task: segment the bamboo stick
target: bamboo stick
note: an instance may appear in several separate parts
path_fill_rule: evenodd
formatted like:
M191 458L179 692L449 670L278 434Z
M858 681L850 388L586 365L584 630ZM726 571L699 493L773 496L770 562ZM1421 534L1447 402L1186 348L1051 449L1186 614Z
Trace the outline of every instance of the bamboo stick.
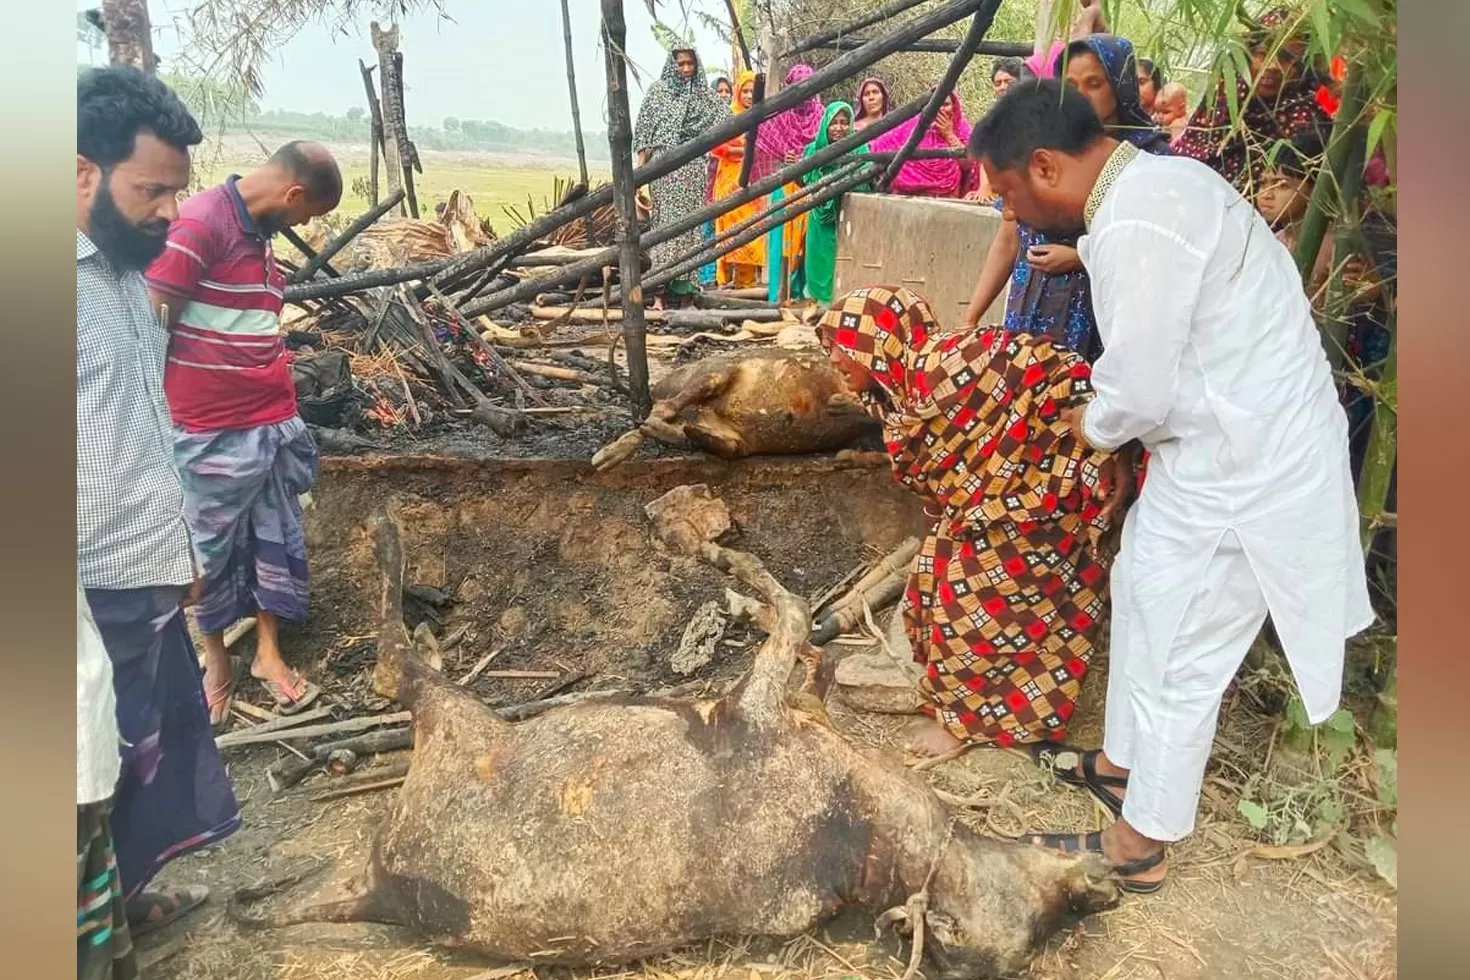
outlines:
M359 234L374 223L399 204L405 198L405 191L400 188L382 203L371 208L352 222L342 233L328 242L321 252L313 256L309 255L307 263L289 280L290 283L305 282L314 278L318 270L325 268L329 260L339 252Z
M881 24L898 15L928 0L896 0L854 21L803 40L779 56L782 60L822 48L833 41L877 24Z

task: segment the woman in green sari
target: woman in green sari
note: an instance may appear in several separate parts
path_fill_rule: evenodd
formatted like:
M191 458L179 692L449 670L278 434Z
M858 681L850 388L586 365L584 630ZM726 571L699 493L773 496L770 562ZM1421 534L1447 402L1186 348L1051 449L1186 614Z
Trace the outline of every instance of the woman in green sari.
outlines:
M837 223L841 199L839 194L807 212L803 292L806 298L830 307L833 297L837 240ZM853 117L852 107L846 102L833 102L827 106L815 138L803 151L803 157L808 157L849 135ZM809 185L834 173L851 162L850 154L812 170L801 178L803 185ZM859 191L870 189L865 182L852 190Z

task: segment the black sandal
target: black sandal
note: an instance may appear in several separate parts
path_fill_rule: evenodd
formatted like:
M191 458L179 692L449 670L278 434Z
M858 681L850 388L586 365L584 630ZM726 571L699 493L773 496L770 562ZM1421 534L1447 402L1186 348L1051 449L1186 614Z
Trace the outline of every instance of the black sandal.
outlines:
M1137 881L1133 877L1156 867L1164 861L1167 849L1161 848L1158 852L1147 857L1111 865L1113 872L1118 876L1120 888L1124 891L1133 894L1151 894L1158 891L1166 879L1154 881ZM1022 838L1023 842L1069 853L1093 853L1104 855L1100 830L1084 834L1070 833L1047 833L1026 835Z
M1096 761L1102 750L1081 750L1066 746L1054 746L1042 744L1033 749L1032 754L1042 766L1049 769L1058 780L1069 785L1088 789L1096 799L1116 817L1122 817L1123 798L1111 791L1109 786L1127 790L1128 778L1097 773ZM1076 771L1079 761L1082 769L1081 776Z

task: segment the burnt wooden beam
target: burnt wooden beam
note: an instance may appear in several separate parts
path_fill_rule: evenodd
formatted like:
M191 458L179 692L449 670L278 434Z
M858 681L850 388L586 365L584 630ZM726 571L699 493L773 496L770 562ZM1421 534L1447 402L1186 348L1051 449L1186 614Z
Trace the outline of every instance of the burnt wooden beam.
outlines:
M370 117L370 140L371 144L370 157L369 206L376 206L379 201L379 179L380 157L384 152L384 131L382 110L372 78L372 70L359 58L359 66L365 87Z
M290 283L307 282L314 278L317 272L326 266L329 260L339 252L359 234L397 206L405 197L405 190L401 188L386 200L358 217L340 234L327 243L319 254L311 255L309 249L302 252L308 255L308 262L291 278Z
M1035 53L1034 43L986 40L976 47L975 54L992 57L1012 57L1027 58ZM903 47L898 53L955 54L960 48L963 40L948 38L926 38L917 40ZM872 39L863 37L845 37L821 44L818 49L839 52L857 50Z
M952 58L908 139L888 164L877 185L880 190L886 191L933 122L941 108L949 99L959 78L972 59L978 46L992 25L1002 0L986 0L973 16L970 26L962 43Z
M783 60L812 51L824 49L832 42L874 25L882 23L915 7L929 0L896 0L873 12L840 27L826 31L799 42L778 57Z
M927 97L922 97L892 110L875 122L814 154L787 165L765 178L726 198L668 225L652 229L640 237L640 248L647 249L670 240L723 214L797 180L815 168L829 164L915 116L927 101ZM601 268L617 259L617 249L606 249L577 263L563 267L540 277L523 281L507 289L491 294L463 309L467 316L477 316L516 302L532 299L541 292L576 281L583 276L597 273Z
M917 40L974 14L987 0L949 0L935 10L909 20L889 34L873 40L858 50L847 52L800 83L787 87L746 114L723 121L701 137L657 155L649 162L632 173L638 186L645 185L708 153L711 149L744 132L748 127L822 93L827 88L850 77ZM509 251L520 249L566 224L612 202L614 189L609 185L593 191L577 201L546 214L494 244L461 256L439 273L436 286L482 268Z
M738 182L739 187L744 188L748 185L756 149L756 142L760 123L758 119L745 133L743 154ZM767 79L765 73L758 73L753 83L753 101L752 110L764 101L766 83Z
M601 0L603 41L608 99L608 136L611 158L612 186L617 218L619 273L623 298L623 336L628 369L629 390L639 418L647 416L652 407L646 346L646 326L641 285L640 247L636 200L637 182L633 165L632 122L628 99L625 61L626 26L622 0Z

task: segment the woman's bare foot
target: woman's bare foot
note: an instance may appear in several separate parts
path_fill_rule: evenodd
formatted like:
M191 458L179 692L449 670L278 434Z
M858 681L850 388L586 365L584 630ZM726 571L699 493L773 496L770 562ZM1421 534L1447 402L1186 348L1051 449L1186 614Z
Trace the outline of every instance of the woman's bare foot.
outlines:
M960 748L964 743L950 734L945 728L936 721L926 721L912 728L910 739L906 745L906 750L912 754L931 758L941 756Z

